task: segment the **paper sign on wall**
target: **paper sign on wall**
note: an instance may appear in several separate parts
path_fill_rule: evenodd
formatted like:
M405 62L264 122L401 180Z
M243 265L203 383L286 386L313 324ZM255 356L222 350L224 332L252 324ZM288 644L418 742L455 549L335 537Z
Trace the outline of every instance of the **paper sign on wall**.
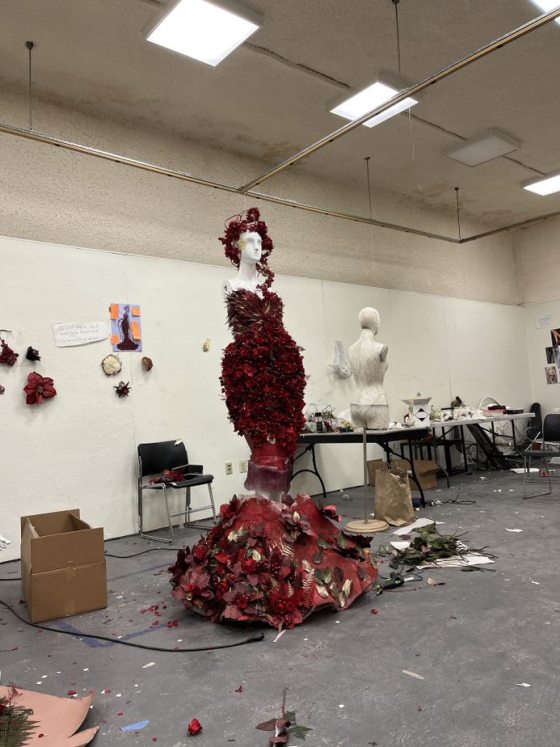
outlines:
M110 306L111 332L111 341L114 352L142 352L141 314L139 305L133 304L124 304L112 303Z
M544 315L535 317L536 328L551 328L552 324L551 314Z
M53 331L55 343L57 347L77 346L106 340L110 333L108 322L101 322L57 322L53 323Z

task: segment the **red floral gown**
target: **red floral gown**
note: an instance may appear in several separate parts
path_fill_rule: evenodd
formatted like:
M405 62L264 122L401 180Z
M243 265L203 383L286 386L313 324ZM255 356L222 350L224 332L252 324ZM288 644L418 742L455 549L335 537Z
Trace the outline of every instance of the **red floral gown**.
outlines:
M337 517L334 507L319 508L309 496L299 495L294 499L288 495L293 459L303 422L305 376L300 349L282 325L282 300L274 293L264 289L262 297L245 289L230 293L227 300L228 322L235 339L224 351L221 381L230 417L236 430L245 436L251 448L251 458L245 487L257 492L256 496L237 498L221 507L219 523L191 549L180 550L176 565L171 568L173 592L185 605L217 622L224 619L266 622L277 628L292 627L320 607L346 608L375 582L377 572L369 556L369 539L347 536L330 520ZM263 497L261 493L282 495L278 501Z

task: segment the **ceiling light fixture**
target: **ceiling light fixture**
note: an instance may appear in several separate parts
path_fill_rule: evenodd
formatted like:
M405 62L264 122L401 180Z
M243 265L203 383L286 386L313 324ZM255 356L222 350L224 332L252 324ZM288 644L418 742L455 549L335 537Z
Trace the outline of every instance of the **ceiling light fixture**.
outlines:
M535 180L535 179L522 183L523 188L541 196L547 196L560 191L560 172L557 172Z
M392 81L390 82L379 78L376 82L351 97L329 111L333 113L352 121L381 105L387 102L404 89L403 85ZM378 115L373 117L365 122L365 126L372 128L417 104L417 100L411 97L407 97L402 101Z
M449 158L471 167L476 166L512 152L520 148L521 142L496 129L490 129L478 135L444 151L444 155Z
M560 2L557 0L531 0L532 4L537 7L545 13L549 12L560 6ZM555 22L560 25L560 18L556 18Z
M259 28L258 24L240 16L235 12L205 0L180 0L163 18L147 37L148 41L193 58L215 67Z

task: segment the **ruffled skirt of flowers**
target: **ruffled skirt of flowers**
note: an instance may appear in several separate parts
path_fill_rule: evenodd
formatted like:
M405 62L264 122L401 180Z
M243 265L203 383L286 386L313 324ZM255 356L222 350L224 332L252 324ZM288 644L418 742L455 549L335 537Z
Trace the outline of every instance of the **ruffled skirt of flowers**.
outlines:
M335 507L319 508L309 496L300 495L295 499L285 496L282 503L258 496L233 499L221 508L219 523L191 549L180 550L176 565L171 568L173 595L184 602L185 606L217 622L222 620L263 621L277 628L290 628L302 622L310 614L321 607L330 606L338 610L349 607L358 596L368 590L374 582L378 573L369 556L369 539L345 535L328 517L336 518Z

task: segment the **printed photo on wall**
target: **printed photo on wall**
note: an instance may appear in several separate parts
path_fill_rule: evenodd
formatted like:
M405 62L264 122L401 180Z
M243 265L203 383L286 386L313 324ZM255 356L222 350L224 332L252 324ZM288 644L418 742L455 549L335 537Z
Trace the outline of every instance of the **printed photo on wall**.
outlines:
M554 365L549 365L545 367L546 384L558 384L558 368Z
M560 329L556 328L551 330L551 335L552 345L556 347L560 346Z
M552 346L545 348L546 357L546 361L547 365L556 364L557 360L557 349Z
M111 330L111 341L113 348L113 352L142 352L141 315L140 306L133 304L125 304L111 303L110 308Z

